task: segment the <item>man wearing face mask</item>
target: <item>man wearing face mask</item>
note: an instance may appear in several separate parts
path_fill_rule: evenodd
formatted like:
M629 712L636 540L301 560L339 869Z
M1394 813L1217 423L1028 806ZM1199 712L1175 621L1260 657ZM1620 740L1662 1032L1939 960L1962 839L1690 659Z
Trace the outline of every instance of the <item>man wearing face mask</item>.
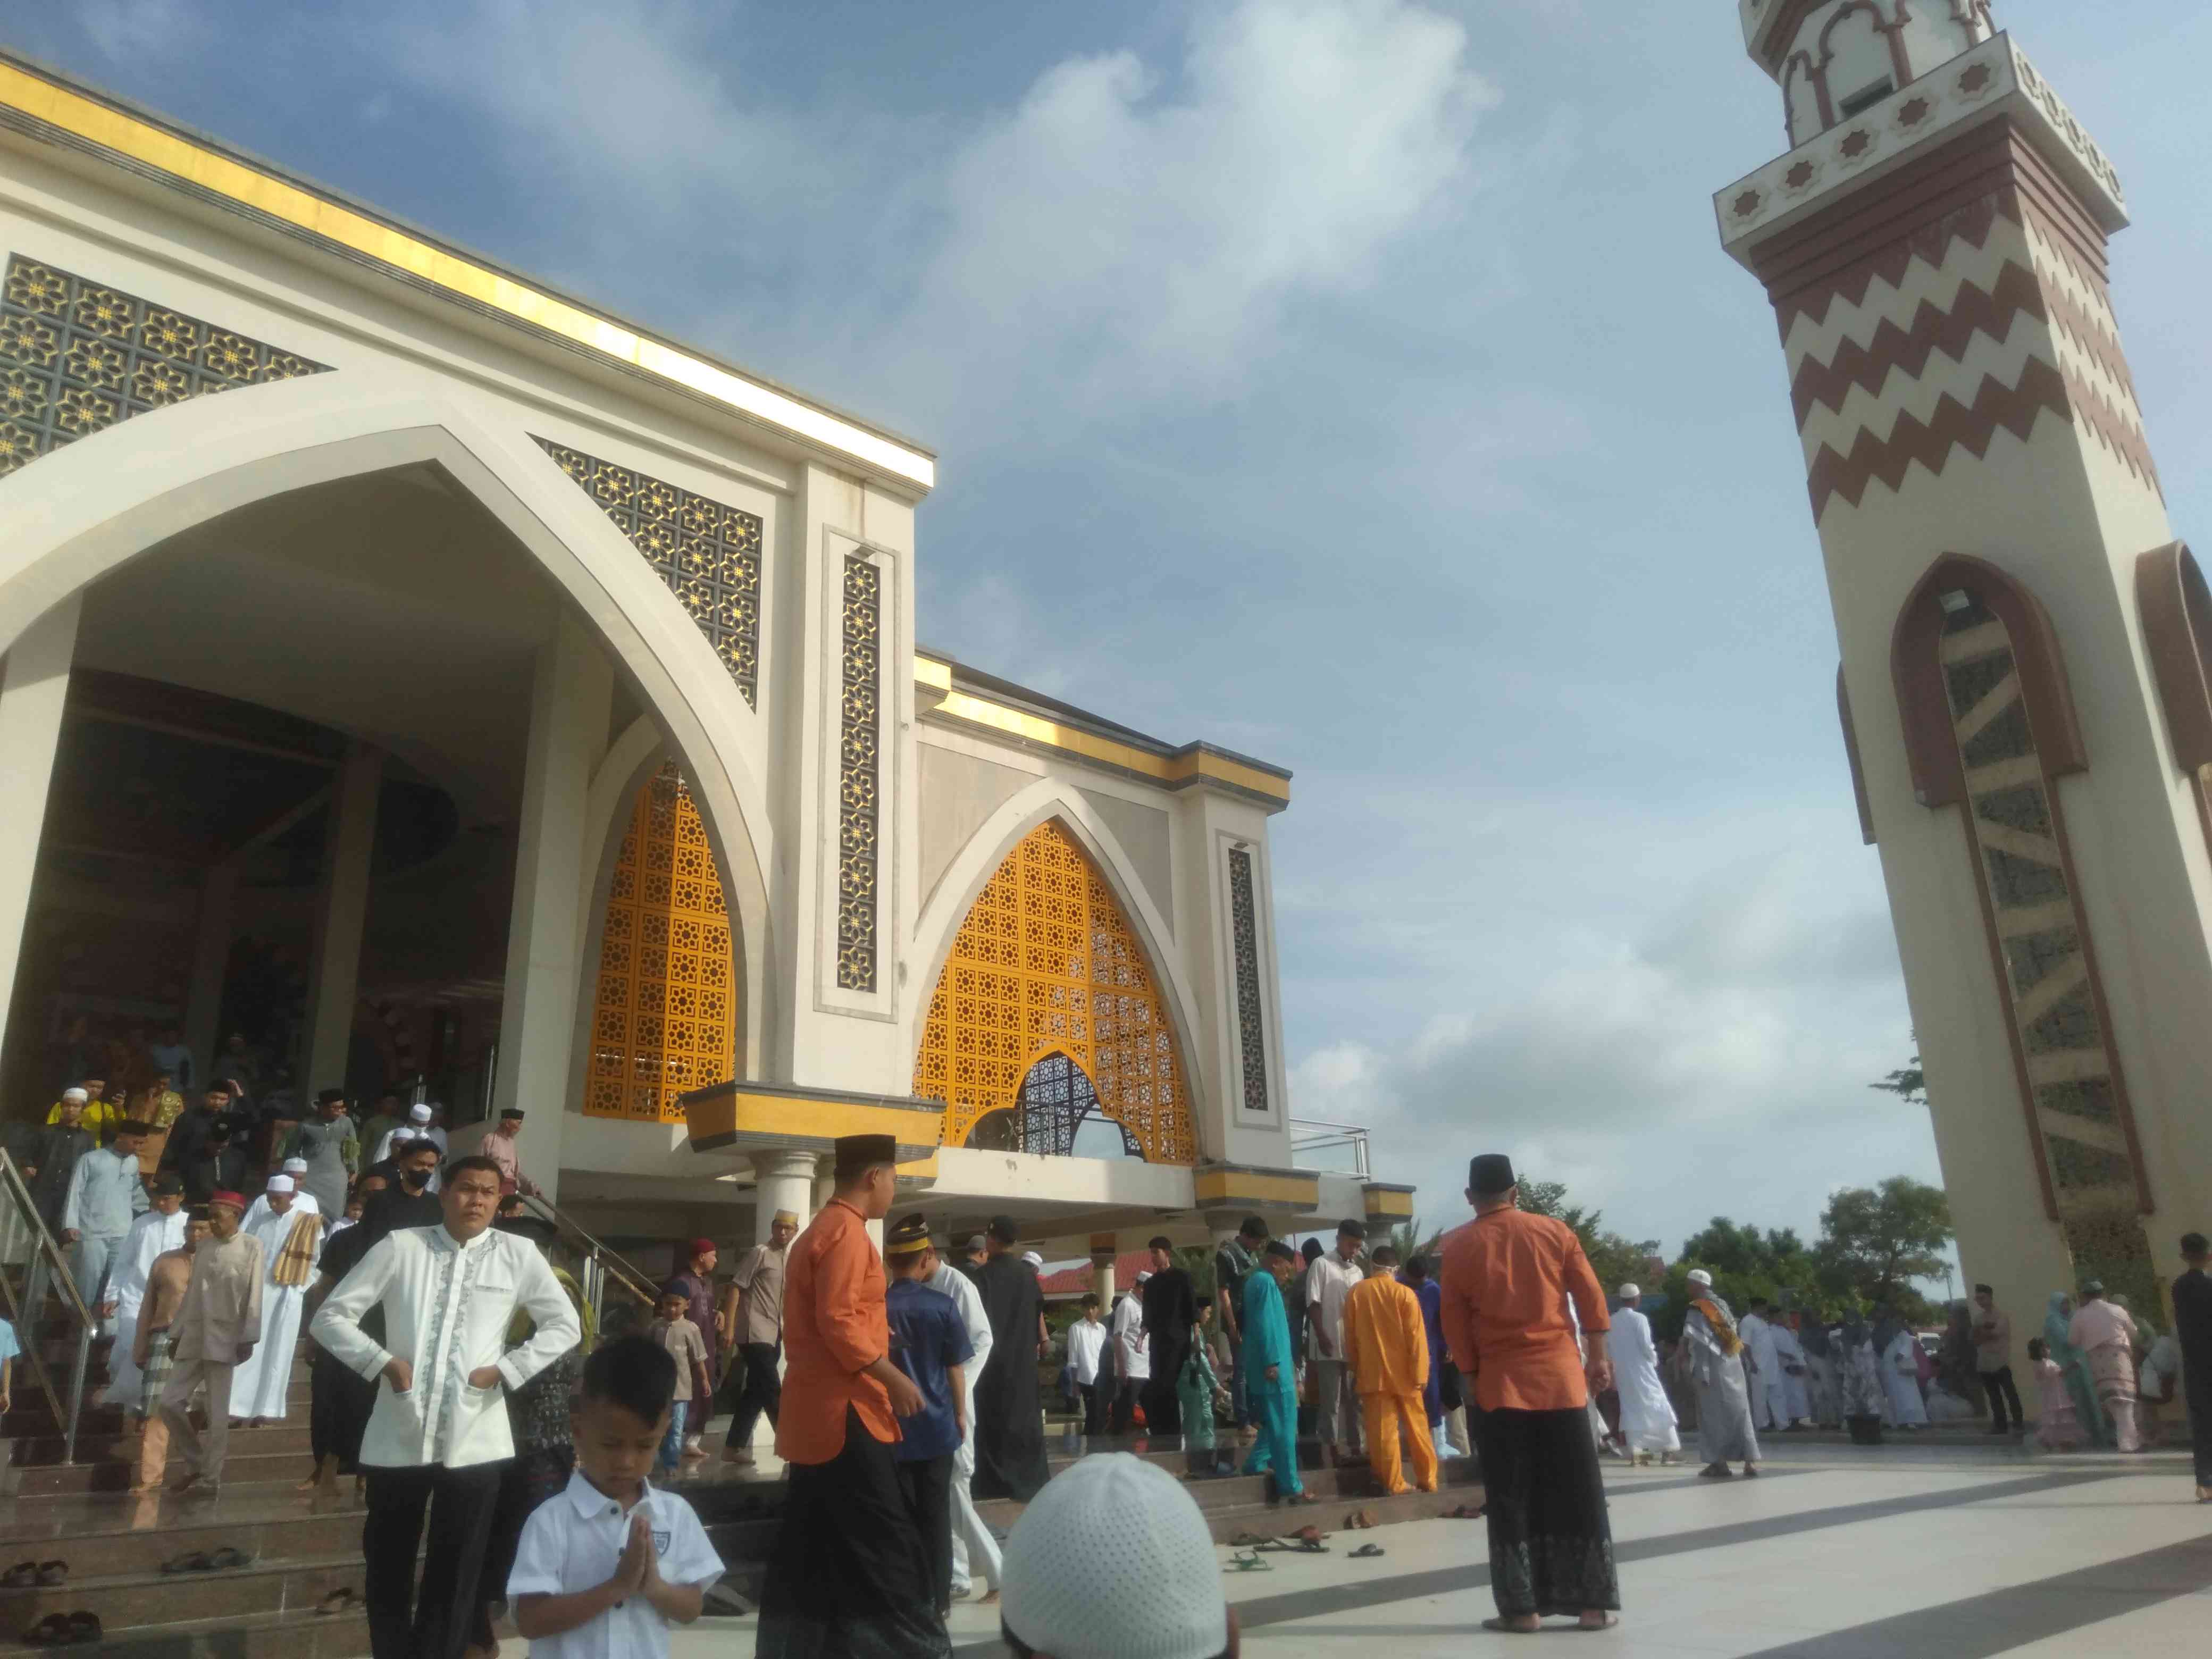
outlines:
M392 1161L395 1182L366 1208L359 1231L368 1235L358 1247L364 1251L389 1233L402 1229L437 1225L443 1220L443 1209L433 1183L438 1164L438 1150L433 1142L422 1140L406 1143Z

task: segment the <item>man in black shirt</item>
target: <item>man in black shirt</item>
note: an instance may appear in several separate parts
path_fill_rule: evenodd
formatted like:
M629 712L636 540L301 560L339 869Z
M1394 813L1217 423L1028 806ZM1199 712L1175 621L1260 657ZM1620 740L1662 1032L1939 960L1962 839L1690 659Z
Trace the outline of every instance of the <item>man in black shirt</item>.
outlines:
M2196 1495L2199 1503L2212 1503L2212 1278L2206 1272L2212 1249L2204 1234L2191 1231L2180 1239L2180 1250L2188 1269L2176 1279L2172 1288L2177 1342L2181 1350L2185 1401L2194 1444Z
M1148 1244L1152 1270L1140 1293L1151 1366L1143 1401L1147 1425L1153 1434L1171 1435L1182 1432L1178 1388L1197 1317L1194 1291L1188 1273L1176 1263L1173 1243L1164 1235L1152 1238Z
M1271 1234L1266 1221L1258 1216L1247 1216L1235 1235L1222 1245L1214 1256L1215 1299L1218 1319L1231 1356L1231 1392L1234 1420L1241 1430L1249 1425L1243 1374L1241 1320L1242 1291L1244 1277L1258 1265Z
M210 1085L198 1104L187 1109L175 1120L160 1159L161 1170L175 1171L182 1178L187 1206L203 1206L219 1186L215 1154L217 1127L228 1125L231 1094L224 1084Z

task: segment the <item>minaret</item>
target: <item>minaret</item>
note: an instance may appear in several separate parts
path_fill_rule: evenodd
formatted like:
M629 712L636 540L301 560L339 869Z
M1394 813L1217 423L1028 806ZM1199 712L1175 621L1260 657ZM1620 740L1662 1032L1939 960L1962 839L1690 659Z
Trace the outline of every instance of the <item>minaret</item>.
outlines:
M1866 838L1879 846L1966 1275L1996 1285L2024 1342L2049 1293L2098 1276L2155 1306L2179 1232L2212 1222L2212 595L2170 526L2108 289L2106 239L2129 222L2118 173L1979 0L1738 0L1749 53L1783 89L1788 151L1715 197L1723 246L1763 283L1776 312L1843 658L1838 695Z

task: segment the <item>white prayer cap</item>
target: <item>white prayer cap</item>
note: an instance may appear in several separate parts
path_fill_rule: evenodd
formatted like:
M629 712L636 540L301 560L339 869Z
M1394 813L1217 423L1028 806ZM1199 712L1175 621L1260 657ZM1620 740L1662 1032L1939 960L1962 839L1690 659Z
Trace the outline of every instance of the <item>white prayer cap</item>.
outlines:
M290 1194L295 1190L295 1183L290 1176L280 1173L269 1177L267 1190L272 1194Z
M1630 1281L1620 1285L1618 1293L1620 1298L1625 1302L1636 1300L1639 1298L1642 1293L1639 1286Z
M73 1100L82 1103L88 1101L88 1095L86 1090L80 1087L70 1087L64 1091L61 1097L64 1101Z
M1124 1452L1088 1456L1046 1485L1018 1519L1006 1547L1002 1610L1006 1628L1030 1650L1072 1659L1213 1659L1229 1645L1225 1600L1212 1537L1196 1501L1169 1472Z
M401 1126L392 1130L390 1136L391 1142L396 1147L404 1143L411 1141L416 1138L416 1132L410 1127Z
M1022 1260L1035 1267L1042 1269L1044 1265L1042 1257L1036 1251L1024 1252Z
M1713 1280L1709 1272L1701 1268L1696 1268L1690 1271L1687 1275L1688 1282L1708 1288L1712 1287Z
M301 1158L295 1157L284 1160L282 1166L283 1171L287 1174L295 1176L305 1173L309 1167L307 1160Z
M1134 1283L1140 1285L1147 1282L1154 1275L1148 1270L1140 1270L1136 1275Z
M427 1123L430 1121L432 1111L430 1105L425 1103L417 1103L410 1109L410 1119L416 1123Z

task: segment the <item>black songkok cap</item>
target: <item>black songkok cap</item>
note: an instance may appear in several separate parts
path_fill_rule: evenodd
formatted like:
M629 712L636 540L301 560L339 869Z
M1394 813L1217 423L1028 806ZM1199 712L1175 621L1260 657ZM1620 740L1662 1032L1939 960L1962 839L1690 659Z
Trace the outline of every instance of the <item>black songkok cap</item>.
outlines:
M167 1173L157 1176L151 1188L151 1194L156 1197L179 1195L185 1191L180 1176L174 1173Z
M325 1106L335 1102L342 1102L346 1098L344 1091L338 1087L329 1087L318 1091L316 1100L318 1106Z
M929 1248L932 1243L926 1217L917 1213L902 1218L888 1230L885 1239L885 1254L896 1256L916 1255Z
M1267 1256L1294 1262L1299 1260L1298 1252L1282 1240L1273 1240L1267 1245L1265 1253Z
M1018 1227L1012 1217L1001 1214L991 1218L988 1230L990 1237L1006 1245L1012 1245L1018 1241Z
M883 1134L860 1134L839 1137L834 1143L835 1168L842 1171L858 1171L878 1164L896 1164L896 1141L893 1136Z
M1509 1157L1499 1153L1481 1154L1472 1159L1469 1167L1469 1188L1476 1196L1489 1197L1500 1195L1514 1188L1517 1180Z
M520 1121L524 1119L526 1115L523 1109L519 1108L508 1108L502 1110L499 1115L501 1121L514 1120Z

